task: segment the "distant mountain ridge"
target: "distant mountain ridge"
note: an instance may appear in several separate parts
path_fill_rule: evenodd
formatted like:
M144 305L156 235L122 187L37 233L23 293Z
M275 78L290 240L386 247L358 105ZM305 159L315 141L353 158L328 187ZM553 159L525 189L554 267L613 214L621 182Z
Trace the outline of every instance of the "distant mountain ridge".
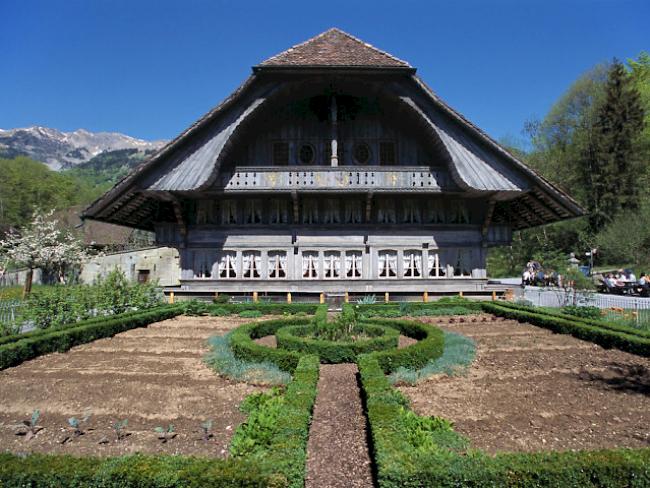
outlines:
M0 157L9 158L20 156L26 156L46 164L49 168L57 171L72 168L89 161L97 156L115 151L132 150L127 153L133 158L134 151L144 156L162 147L167 141L147 141L131 137L124 134L112 132L100 132L94 133L83 129L79 129L71 132L64 132L50 128L35 126L34 127L5 130L0 129Z

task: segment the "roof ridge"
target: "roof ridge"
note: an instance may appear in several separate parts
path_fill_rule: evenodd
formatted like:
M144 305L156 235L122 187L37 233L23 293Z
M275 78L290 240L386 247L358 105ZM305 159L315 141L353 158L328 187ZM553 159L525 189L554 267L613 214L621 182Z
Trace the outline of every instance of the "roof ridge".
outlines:
M318 43L325 38L334 34L347 39L365 51L368 62L359 62L358 66L367 66L402 68L414 69L408 62L397 57L368 43L337 27L330 28L302 42L296 44L260 62L254 69L267 67L290 66L342 66L356 66L358 61L358 54L361 50L357 51L357 59L352 58L349 63L332 62L326 54L322 56L322 50L318 50ZM309 53L309 46L314 46L317 58L320 54L321 59L312 63L304 61L305 51L314 57L314 53ZM335 45L337 37L333 37L330 44ZM337 51L344 56L346 51ZM322 42L327 43L327 39ZM290 60L293 55L294 59Z

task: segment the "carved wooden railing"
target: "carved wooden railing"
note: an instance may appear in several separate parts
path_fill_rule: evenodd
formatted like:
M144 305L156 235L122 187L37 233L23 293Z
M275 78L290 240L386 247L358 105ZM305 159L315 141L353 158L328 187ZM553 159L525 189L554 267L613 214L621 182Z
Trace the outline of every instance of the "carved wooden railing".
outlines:
M226 191L238 192L244 191L299 190L323 190L346 191L362 190L383 191L423 191L438 192L452 185L447 172L424 166L410 167L357 167L319 167L311 166L305 167L293 166L291 167L236 167L233 171L222 174L216 186Z

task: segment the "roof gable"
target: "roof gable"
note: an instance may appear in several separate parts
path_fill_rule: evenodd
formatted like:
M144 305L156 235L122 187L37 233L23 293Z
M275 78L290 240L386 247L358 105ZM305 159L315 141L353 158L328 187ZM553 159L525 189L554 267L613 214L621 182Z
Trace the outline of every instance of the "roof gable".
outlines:
M302 43L296 45L264 61L255 67L254 69L275 68L328 67L387 68L399 68L413 70L410 64L355 37L337 28L332 28Z

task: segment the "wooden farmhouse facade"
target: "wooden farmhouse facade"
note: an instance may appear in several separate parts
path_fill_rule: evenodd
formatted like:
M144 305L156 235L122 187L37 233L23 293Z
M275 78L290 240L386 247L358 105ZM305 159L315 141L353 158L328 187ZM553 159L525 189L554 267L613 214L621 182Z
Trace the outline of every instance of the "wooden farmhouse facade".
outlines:
M182 289L196 292L415 293L445 291L480 291L486 286L486 255L489 247L510 244L512 231L579 216L583 211L573 199L523 164L440 99L415 73L414 67L339 30L334 28L254 66L252 74L235 92L86 209L84 217L153 231L158 244L180 249Z

